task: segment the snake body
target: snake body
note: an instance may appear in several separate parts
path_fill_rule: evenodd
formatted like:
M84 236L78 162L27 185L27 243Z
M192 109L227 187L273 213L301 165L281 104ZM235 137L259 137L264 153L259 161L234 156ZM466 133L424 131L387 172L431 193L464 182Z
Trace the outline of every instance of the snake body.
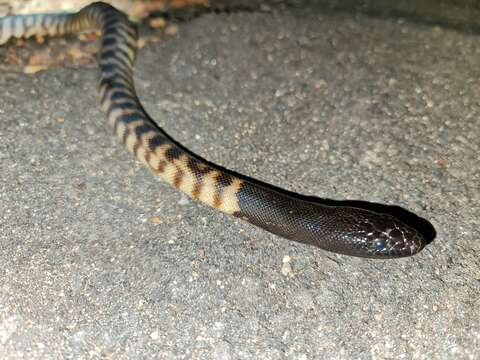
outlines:
M275 188L224 169L200 158L174 140L149 117L136 96L133 79L133 68L137 44L137 28L123 13L104 3L94 3L75 13L39 14L12 16L0 19L0 45L14 37L28 37L34 35L61 35L100 28L102 34L99 61L101 76L98 86L102 108L114 132L127 149L152 172L192 198L228 214L234 215L277 235L298 242L313 245L326 250L353 256L376 258L393 258L413 255L424 247L426 241L419 232L390 215L348 206L329 206L281 191Z

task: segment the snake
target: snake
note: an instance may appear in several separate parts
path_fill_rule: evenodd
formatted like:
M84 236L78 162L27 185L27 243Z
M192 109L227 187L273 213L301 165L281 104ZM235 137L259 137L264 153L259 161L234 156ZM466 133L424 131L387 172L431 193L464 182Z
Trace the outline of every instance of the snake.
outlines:
M425 238L414 226L410 226L390 214L348 205L329 205L234 172L203 159L175 140L152 119L144 109L135 91L133 72L137 50L138 32L136 24L129 19L127 15L108 4L97 1L73 13L49 13L7 16L0 19L0 44L4 44L12 38L27 38L33 36L59 36L81 32L100 30L98 61L100 69L100 78L97 86L100 98L100 105L114 133L131 154L154 174L195 200L255 225L283 238L340 254L365 258L390 259L414 255L425 247Z

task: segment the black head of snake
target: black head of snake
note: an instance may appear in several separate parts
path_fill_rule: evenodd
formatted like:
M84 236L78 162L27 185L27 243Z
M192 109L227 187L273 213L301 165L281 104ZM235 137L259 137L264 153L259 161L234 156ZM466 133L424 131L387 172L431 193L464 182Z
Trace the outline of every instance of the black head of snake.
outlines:
M339 207L335 209L336 217L337 230L333 229L329 235L332 238L331 245L332 250L339 253L347 254L361 257L382 258L392 258L410 256L415 254L422 250L425 244L424 238L414 229L388 214L381 214L358 208ZM344 230L340 230L343 223L345 225Z

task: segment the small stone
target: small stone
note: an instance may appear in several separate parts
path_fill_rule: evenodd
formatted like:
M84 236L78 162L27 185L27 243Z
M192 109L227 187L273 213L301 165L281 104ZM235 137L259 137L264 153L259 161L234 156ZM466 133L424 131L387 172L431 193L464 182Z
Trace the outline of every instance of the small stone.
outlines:
M175 25L170 25L165 29L165 33L168 35L175 35L178 31L178 27Z
M156 330L150 334L150 338L155 341L157 341L159 338L159 334L158 330Z
M151 223L156 225L161 224L162 221L161 221L160 217L156 216L152 216L148 218L149 222L151 222Z
M293 273L292 268L289 262L284 262L286 263L283 263L281 270L282 275L290 277L294 276L293 275Z
M178 202L179 205L184 206L189 204L190 202L189 198L185 197L187 196L182 196L182 197Z

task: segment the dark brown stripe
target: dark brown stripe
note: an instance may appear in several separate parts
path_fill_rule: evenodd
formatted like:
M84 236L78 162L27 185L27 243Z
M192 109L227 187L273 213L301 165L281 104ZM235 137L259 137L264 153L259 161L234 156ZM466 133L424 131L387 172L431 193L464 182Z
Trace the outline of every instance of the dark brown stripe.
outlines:
M114 58L109 58L106 60L100 60L99 62L102 64L108 63L113 65L115 69L115 73L120 72L124 73L122 74L127 74L131 73L132 69L132 65L116 57L112 57Z
M58 34L60 29L60 24L59 22L55 22L54 20L53 24L54 34Z
M217 178L216 181L216 191L223 191L224 188L230 186L233 182L233 176L230 175L222 172Z
M188 156L187 159L186 164L191 173L194 177L193 187L191 195L193 199L198 199L199 196L204 185L204 177L215 169L198 160L192 157Z
M145 154L145 160L149 167L151 167L150 164L150 160L152 153L149 149L146 149Z
M105 13L104 15L103 13L101 20L102 26L102 30L104 30L106 34L109 28L117 28L119 23L122 23L122 19L117 16L117 14L113 13Z
M109 89L105 92L107 93L111 101L115 101L128 99L132 99L132 97L130 94L126 93L121 90L115 89Z
M195 180L194 182L192 191L191 195L193 199L197 199L199 196L203 186L203 178L201 177L195 176Z
M161 160L157 165L157 167L153 169L159 173L163 173L166 165L167 165L167 162L163 160Z
M187 167L191 170L192 174L198 179L202 179L204 175L210 173L213 169L213 168L198 160L194 158L190 157L188 157L187 163Z
M98 85L99 87L99 91L102 91L104 89L105 93L110 90L114 90L123 91L124 93L128 93L131 98L133 98L131 85L127 83L127 84L115 80L114 81L112 77L103 77L100 81ZM105 98L105 94L102 98L102 103L106 97Z
M145 123L141 125L140 125L135 128L135 132L136 136L139 141L142 140L142 136L147 133L153 131L155 131L155 128L151 125L149 123Z
M119 43L119 40L117 36L114 36L109 34L108 36L104 36L101 42L102 47L107 47Z
M123 145L125 145L128 137L130 133L130 129L126 128L125 127L125 131L122 137L121 141Z
M127 39L127 42L130 41L134 42L137 36L136 28L128 27L127 28L124 23L118 23L112 24L108 26L102 26L102 33L105 34L111 35L115 35L120 39Z
M230 175L225 173L220 173L220 174L216 179L215 190L213 206L216 208L220 207L222 203L223 197L223 191L226 187L230 186L233 182L233 176Z
M100 68L103 75L103 76L108 77L114 77L118 76L132 83L131 71L130 69L126 69L116 66L116 64L112 63L102 63L101 65L100 63Z
M138 105L135 103L131 101L125 101L121 102L110 103L108 110L107 108L107 113L108 117L110 115L112 111L119 110L129 110L138 109Z
M124 20L118 16L118 13L104 11L101 15L101 21L103 26L106 27L107 27L115 23Z
M175 188L179 188L180 185L182 181L184 176L184 172L179 168L177 166L176 171L176 172L174 176L173 185Z
M222 198L221 194L215 193L214 198L213 207L215 208L219 208L221 206L222 202Z
M159 133L152 138L148 140L148 147L151 151L155 151L158 147L169 142L167 138Z
M131 83L132 79L127 79L117 72L115 75L102 76L101 83L98 84L98 90L102 96L100 100L100 104L104 104L107 99L115 100L117 101L119 100L118 96L112 98L113 93L117 91L124 91L128 94L129 93L128 97L123 97L123 100L128 100L138 102L136 96L130 94L135 94L135 90L133 90ZM117 77L127 82L127 84L121 84L124 86L115 88L110 85L109 80Z
M149 139L148 144L148 146L151 151L155 151L158 147L168 142L168 140L162 135L158 134L153 137L154 138Z
M132 151L135 158L139 159L138 156L138 149L140 148L141 144L141 142L137 140L134 144L133 147Z
M21 18L22 23L22 27L24 30L28 30L30 27L31 26L27 26L27 22L28 23L30 18L32 18L31 14L29 17L28 15L26 16Z
M125 114L118 116L115 120L113 128L114 130L114 134L118 133L117 132L118 126L121 122L125 125L127 125L132 122L144 119L143 115L138 113L132 113L130 114Z
M168 161L172 162L180 157L183 153L183 151L179 148L177 146L173 145L172 147L165 152L165 156Z
M47 28L46 23L48 16L42 16L41 15L40 26L44 32L48 32L48 26Z
M129 56L125 51L118 47L116 47L116 48L108 50L103 50L100 55L100 59L105 62L109 62L111 59L115 59L119 62L120 62L125 66L131 66L132 62L132 61Z
M132 41L133 42L128 41L124 41L124 38L120 38L118 35L110 33L105 36L102 40L101 45L102 45L102 49L105 48L118 44L117 48L120 47L124 46L128 48L128 49L132 51L132 55L135 54L136 48L136 44ZM122 50L123 53L126 54L123 49ZM130 54L126 56L130 58Z

